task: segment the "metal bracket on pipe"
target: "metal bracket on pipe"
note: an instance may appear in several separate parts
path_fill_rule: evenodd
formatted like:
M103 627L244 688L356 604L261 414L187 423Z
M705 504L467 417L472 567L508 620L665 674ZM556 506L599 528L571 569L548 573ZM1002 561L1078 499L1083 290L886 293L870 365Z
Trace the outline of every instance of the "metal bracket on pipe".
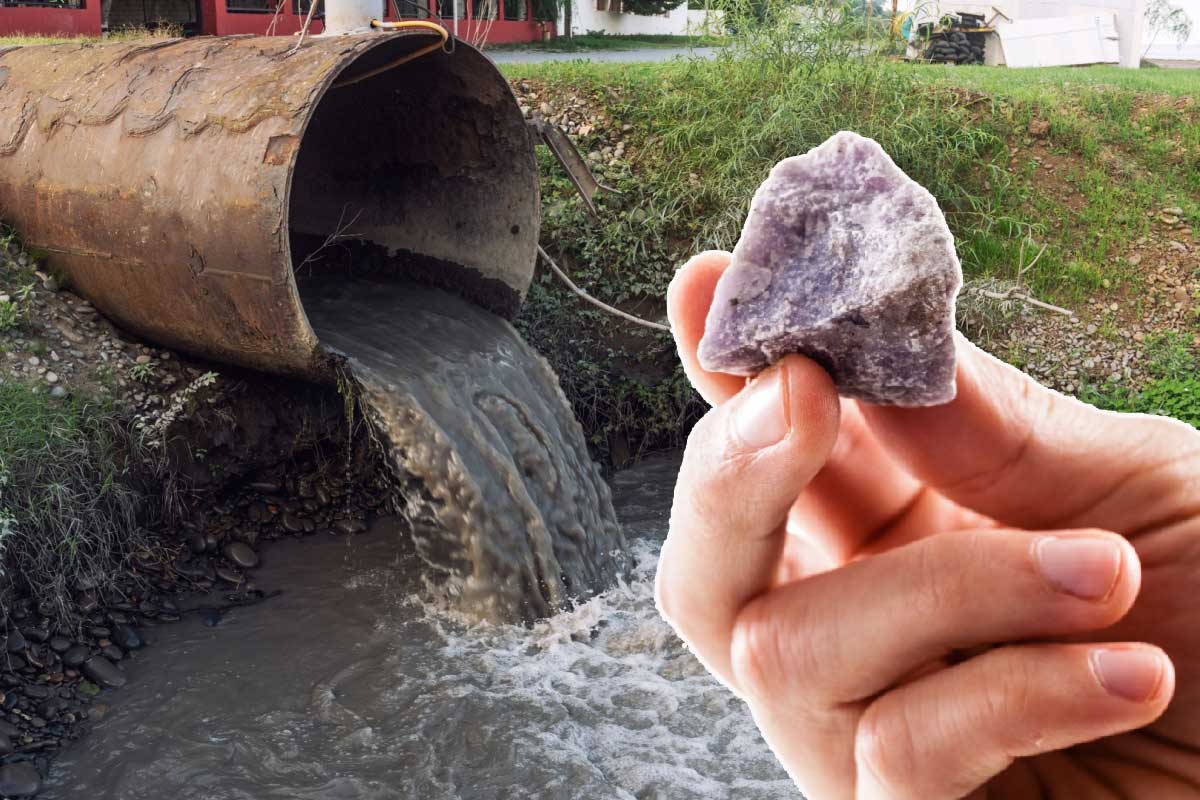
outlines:
M593 219L599 220L599 213L593 199L600 189L616 194L621 194L618 190L600 183L591 172L586 162L566 133L557 126L545 119L540 113L534 112L528 122L529 128L543 140L564 170L584 202L586 208Z

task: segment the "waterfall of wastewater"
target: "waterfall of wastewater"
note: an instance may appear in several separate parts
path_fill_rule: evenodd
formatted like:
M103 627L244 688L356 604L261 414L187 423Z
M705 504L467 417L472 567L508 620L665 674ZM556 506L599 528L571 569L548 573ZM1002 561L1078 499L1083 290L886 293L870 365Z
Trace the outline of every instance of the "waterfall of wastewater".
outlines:
M611 586L624 568L625 544L606 483L588 453L582 432L550 367L505 320L452 294L416 284L359 280L322 285L319 292L305 293L304 307L320 341L347 359L347 369L360 386L365 407L389 449L391 466L405 489L403 513L410 524L418 552L436 578L433 583L461 609L481 619L507 622L536 620L566 608L572 599L589 597Z

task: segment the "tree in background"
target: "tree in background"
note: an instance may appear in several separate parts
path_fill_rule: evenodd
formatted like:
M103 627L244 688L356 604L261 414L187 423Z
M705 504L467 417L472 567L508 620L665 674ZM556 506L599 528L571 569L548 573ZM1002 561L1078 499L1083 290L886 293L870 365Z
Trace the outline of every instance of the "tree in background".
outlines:
M1193 29L1193 22L1184 9L1174 6L1166 0L1148 0L1145 19L1151 34L1150 38L1143 53L1143 58L1153 45L1159 34L1164 33L1173 38L1181 45L1189 39Z

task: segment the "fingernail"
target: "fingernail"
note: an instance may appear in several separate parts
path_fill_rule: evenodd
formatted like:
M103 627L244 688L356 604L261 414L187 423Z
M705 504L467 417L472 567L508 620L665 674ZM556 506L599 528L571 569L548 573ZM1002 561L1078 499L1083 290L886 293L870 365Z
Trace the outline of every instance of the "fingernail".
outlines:
M775 367L757 377L738 395L732 417L733 432L745 450L763 449L779 442L787 435L789 428L787 413L786 381L780 376L784 369Z
M1039 570L1045 580L1058 591L1088 600L1099 600L1108 596L1117 581L1121 565L1121 553L1119 545L1111 539L1081 536L1077 537L1045 537L1036 544L1036 558Z
M1164 668L1162 655L1159 651L1147 648L1106 648L1093 650L1091 654L1092 665L1098 680L1109 694L1131 701L1144 702L1155 695L1161 682Z

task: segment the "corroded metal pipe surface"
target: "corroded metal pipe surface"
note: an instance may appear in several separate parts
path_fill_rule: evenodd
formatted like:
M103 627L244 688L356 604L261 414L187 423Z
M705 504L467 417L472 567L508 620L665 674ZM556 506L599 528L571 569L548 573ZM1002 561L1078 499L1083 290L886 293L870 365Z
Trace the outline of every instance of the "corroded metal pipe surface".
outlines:
M292 39L235 37L103 45L69 44L0 50L0 214L78 291L126 328L162 345L238 365L318 379L329 378L329 360L309 325L297 289L297 273L328 272L363 262L448 285L501 312L515 311L533 275L538 224L537 177L530 136L506 81L483 55L459 42L453 52L437 51L386 69L432 41L429 32L310 39L297 50Z

